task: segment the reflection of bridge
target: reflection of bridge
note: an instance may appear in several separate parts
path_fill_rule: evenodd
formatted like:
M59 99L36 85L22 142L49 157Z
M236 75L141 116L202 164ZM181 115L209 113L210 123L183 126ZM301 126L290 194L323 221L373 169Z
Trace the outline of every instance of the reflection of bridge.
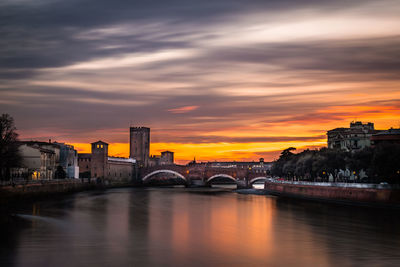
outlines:
M216 167L205 164L192 164L190 165L177 165L159 166L144 168L140 169L140 175L141 179L144 184L163 182L177 183L189 185L193 184L202 185L209 185L220 182L225 183L235 183L242 187L247 187L258 181L265 181L267 178L267 174L265 170L254 169L250 168L230 167Z

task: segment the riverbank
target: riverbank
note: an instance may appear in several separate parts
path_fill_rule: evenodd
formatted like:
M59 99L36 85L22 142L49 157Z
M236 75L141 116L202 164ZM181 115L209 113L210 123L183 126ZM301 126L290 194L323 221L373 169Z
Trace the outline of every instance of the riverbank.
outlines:
M324 202L331 202L345 204L380 207L399 208L400 210L400 188L397 186L393 186L386 184L364 184L328 183L296 182L286 181L266 181L264 192L271 195L310 200Z
M17 202L57 196L78 192L92 190L103 190L108 188L136 186L131 183L97 183L94 181L84 181L76 179L63 179L61 180L48 180L10 185L0 187L0 204L2 205Z

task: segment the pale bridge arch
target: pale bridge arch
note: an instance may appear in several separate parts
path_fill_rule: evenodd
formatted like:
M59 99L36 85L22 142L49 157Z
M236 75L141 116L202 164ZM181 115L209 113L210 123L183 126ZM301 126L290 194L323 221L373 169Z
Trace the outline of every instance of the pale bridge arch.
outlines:
M144 177L143 176L142 181L144 181L152 176L162 173L166 173L173 174L186 181L188 180L181 174L175 171L165 169L163 170L157 170L152 172L148 174Z
M206 183L208 183L212 180L218 177L227 178L233 180L236 184L237 180L235 178L229 175L225 174L216 174L218 175L214 175L207 179Z
M249 184L252 184L257 181L266 181L269 179L266 177L257 177L255 178L254 178L249 181Z

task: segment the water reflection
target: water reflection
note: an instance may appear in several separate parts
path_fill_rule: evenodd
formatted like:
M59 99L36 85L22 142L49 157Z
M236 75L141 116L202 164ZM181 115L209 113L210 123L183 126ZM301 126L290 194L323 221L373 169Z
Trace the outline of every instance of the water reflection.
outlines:
M241 266L245 265L288 266L351 266L366 265L395 266L400 264L400 235L398 211L380 211L357 207L340 206L254 195L242 195L227 191L211 189L160 188L144 189L115 189L97 193L89 192L77 194L63 199L38 202L28 207L18 207L14 212L21 216L11 216L8 212L1 222L2 229L8 227L11 231L2 231L0 262L1 266L193 266Z

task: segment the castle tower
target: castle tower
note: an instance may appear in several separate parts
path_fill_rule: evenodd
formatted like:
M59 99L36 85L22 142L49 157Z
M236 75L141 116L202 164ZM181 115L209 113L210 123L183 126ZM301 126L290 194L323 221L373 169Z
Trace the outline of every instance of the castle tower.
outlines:
M108 144L104 142L100 141L98 141L90 144L92 145L91 149L91 176L95 178L102 178L106 177L106 175L108 168L107 163L108 165Z
M130 127L130 158L134 158L138 161L138 166L147 166L148 164L149 157L150 139L150 128L144 127Z

